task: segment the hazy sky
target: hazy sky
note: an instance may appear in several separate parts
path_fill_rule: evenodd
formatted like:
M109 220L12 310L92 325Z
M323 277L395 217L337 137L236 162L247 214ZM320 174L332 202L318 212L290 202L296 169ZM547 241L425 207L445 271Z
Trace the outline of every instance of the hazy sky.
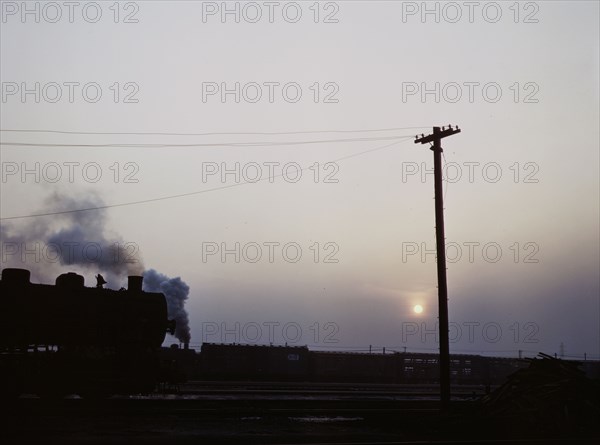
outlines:
M74 2L2 2L1 58L2 218L89 207L89 203L123 204L203 191L209 192L93 211L78 219L58 215L2 220L3 233L40 247L40 232L59 232L68 221L83 221L82 234L100 220L104 239L89 231L88 243L112 240L139 249L144 267L184 279L191 288L188 304L193 346L205 341L307 344L314 349L365 349L369 346L434 352L437 309L432 153L427 146L413 144L414 134L431 132L432 125L459 125L462 132L443 141L446 166L445 205L452 351L508 355L560 352L562 342L565 355L600 357L599 134L599 2L333 2L152 2ZM90 287L99 268L56 264L8 249L4 238L1 265L34 268L34 281L49 282L61 271L82 271ZM102 134L11 132L4 130L53 130ZM126 282L114 277L108 286L118 288ZM262 181L224 188L259 177ZM25 147L14 142L46 145Z

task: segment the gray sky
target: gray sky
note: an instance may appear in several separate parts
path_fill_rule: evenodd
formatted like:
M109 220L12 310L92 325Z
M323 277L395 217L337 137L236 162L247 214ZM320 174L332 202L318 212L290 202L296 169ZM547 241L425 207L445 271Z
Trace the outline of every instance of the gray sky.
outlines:
M428 2L425 16L421 2L228 2L229 14L222 16L222 2L166 2L77 3L71 11L65 3L26 2L31 13L23 15L22 2L1 2L1 130L52 130L101 133L227 133L214 135L74 134L2 132L1 218L77 208L77 200L94 198L113 205L215 189L206 193L102 210L106 238L138 247L145 266L185 280L190 286L189 309L193 344L210 341L307 344L322 349L382 348L433 351L437 301L434 249L432 151L404 136L431 132L432 125L459 125L463 132L443 141L446 165L445 204L451 332L451 350L516 355L517 351L558 353L562 342L566 355L600 356L599 213L599 2L453 2ZM65 269L82 271L89 286L98 267L66 267L8 251L3 240L2 266L31 267L43 283ZM63 216L2 220L3 232L27 237L33 227L61 227ZM50 207L44 201L55 192L66 198ZM261 175L262 181L220 189ZM316 132L295 134L256 135L251 132ZM116 278L108 285L117 288L125 282ZM163 144L133 148L125 144ZM13 142L58 146L21 146ZM344 133L315 133L333 130L355 131ZM258 245L263 255L255 263Z

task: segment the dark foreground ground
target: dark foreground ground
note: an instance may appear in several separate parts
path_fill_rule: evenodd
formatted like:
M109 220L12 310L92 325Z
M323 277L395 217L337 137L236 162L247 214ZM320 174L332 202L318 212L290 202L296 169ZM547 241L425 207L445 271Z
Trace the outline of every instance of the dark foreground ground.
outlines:
M456 389L450 412L440 413L434 388L393 385L353 385L225 384L217 385L199 382L182 388L179 394L90 400L71 398L53 400L25 397L9 402L3 401L0 436L0 443L62 443L104 444L109 443L259 444L316 444L469 443L545 444L552 443L600 443L600 427L580 424L574 419L565 420L564 415L553 418L540 418L533 415L490 415L478 400L480 393L477 388Z

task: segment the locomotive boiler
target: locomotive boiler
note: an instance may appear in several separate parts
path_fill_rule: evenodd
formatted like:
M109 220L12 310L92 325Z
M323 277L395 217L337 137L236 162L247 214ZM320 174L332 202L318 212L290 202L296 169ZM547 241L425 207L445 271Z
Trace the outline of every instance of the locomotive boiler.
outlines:
M148 392L154 390L160 370L158 352L167 332L174 332L174 322L168 320L166 299L162 293L143 292L141 276L129 276L128 289L114 290L103 288L103 279L99 275L97 287L85 287L83 276L70 272L59 275L54 285L30 283L30 271L23 269L7 268L2 271L0 282L0 377L3 396L24 393L34 393L48 395L74 394L87 395Z

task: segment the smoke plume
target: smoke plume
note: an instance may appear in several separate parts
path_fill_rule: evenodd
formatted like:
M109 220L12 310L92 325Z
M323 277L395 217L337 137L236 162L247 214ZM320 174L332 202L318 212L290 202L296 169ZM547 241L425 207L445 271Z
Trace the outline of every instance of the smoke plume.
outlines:
M107 217L105 208L99 210L58 214L48 217L34 218L13 223L3 223L0 227L0 236L2 244L2 267L19 267L29 269L38 281L53 281L57 272L61 272L63 266L77 266L80 272L102 272L111 284L118 285L127 275L140 275L144 269L137 244L123 240L118 234L110 234L106 229ZM41 213L67 211L80 208L90 208L101 207L104 203L99 196L92 194L77 198L54 193L46 199Z
M88 194L82 198L55 193L45 200L44 206L39 213L68 211L76 209L95 208L89 211L55 214L49 217L32 218L15 222L0 224L0 231L2 268L11 267L30 269L34 281L52 283L59 274L69 271L101 273L108 282L107 286L118 289L128 275L143 275L145 279L144 288L148 291L164 293L167 301L169 319L176 319L176 338L185 343L189 343L190 335L188 315L184 307L189 293L189 286L179 278L170 278L152 269L145 271L137 243L124 240L120 235L109 232L107 228L107 211L101 208L105 203L97 194ZM69 266L68 270L63 266Z
M153 269L149 269L143 273L144 279L144 291L151 292L160 292L166 295L169 318L175 319L176 323L175 336L183 343L189 343L190 339L190 331L188 314L184 307L186 301L189 293L189 287L180 277L170 278L165 275L158 272Z

